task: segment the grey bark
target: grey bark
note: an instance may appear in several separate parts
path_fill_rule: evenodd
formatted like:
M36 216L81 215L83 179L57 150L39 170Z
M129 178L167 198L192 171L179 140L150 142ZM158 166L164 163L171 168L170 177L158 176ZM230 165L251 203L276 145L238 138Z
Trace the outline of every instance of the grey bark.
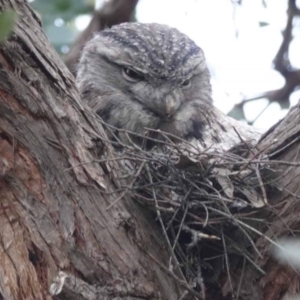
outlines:
M48 288L61 299L179 299L189 288L182 277L166 268L169 257L166 245L155 222L127 195L107 210L117 197L114 192L120 185L120 165L115 161L109 161L113 154L113 149L107 141L103 129L88 107L80 101L73 77L53 49L41 29L39 20L25 0L0 0L0 11L13 7L20 15L11 36L0 45L0 224L0 292L3 299L52 299ZM297 273L273 260L269 252L270 244L263 235L256 238L256 245L262 254L262 258L256 257L256 263L266 271L263 276L251 268L244 269L241 263L232 270L234 283L239 284L242 277L242 291L239 299L283 299L299 290L299 277ZM293 233L299 226L299 168L289 165L277 167L282 170L279 182L282 189L269 199L271 210L263 209L259 212L266 218L263 234L272 238ZM299 162L299 108L295 107L286 118L263 136L258 146L260 153L268 155L271 160L278 159L290 162ZM223 294L219 299L226 299L229 278L224 273L220 279ZM232 126L232 120L223 118L223 126ZM99 163L95 161L108 157L106 162ZM207 293L207 299L218 299L212 297Z
M80 101L73 77L49 43L40 26L40 21L25 0L0 0L0 11L12 8L17 11L19 18L10 37L0 45L0 189L1 209L0 222L1 226L0 261L0 292L3 299L49 299L49 287L59 270L65 271L85 280L89 284L110 287L112 296L133 297L140 299L176 299L181 289L173 279L147 256L147 252L163 263L167 257L163 242L155 225L149 223L135 203L126 197L114 205L110 210L106 209L116 196L113 192L119 184L118 178L119 168L118 163L86 163L95 161L105 153L109 156L111 151L110 144L103 142L105 135L102 128L95 119L91 118L91 111Z

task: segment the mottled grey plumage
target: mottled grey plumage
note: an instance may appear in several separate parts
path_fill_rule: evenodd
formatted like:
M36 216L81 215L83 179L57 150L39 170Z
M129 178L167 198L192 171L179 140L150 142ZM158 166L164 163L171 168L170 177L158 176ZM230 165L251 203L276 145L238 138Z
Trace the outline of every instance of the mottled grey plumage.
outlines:
M185 139L194 138L201 139L203 130L208 121L206 117L212 107L210 79L203 52L192 40L178 30L165 25L155 24L125 23L102 31L85 45L78 67L77 82L82 98L101 116L104 121L113 126L144 135L146 128L159 129Z

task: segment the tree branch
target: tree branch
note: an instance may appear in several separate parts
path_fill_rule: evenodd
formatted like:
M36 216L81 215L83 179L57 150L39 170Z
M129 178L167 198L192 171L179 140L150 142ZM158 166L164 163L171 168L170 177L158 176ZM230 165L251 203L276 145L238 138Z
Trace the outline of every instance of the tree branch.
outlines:
M106 28L120 23L127 22L131 21L134 11L139 0L111 0L105 2L101 10L94 12L92 19L89 24L87 28L82 32L74 43L69 52L65 57L64 61L67 66L74 75L76 74L76 65L78 61L81 51L84 46L86 42L92 38L94 34Z
M278 51L273 61L274 69L278 71L285 79L285 83L283 87L279 89L268 91L254 97L246 99L235 105L229 113L229 115L233 116L235 111L243 111L245 103L259 99L266 98L271 102L277 102L283 107L289 106L289 98L291 94L300 84L300 70L293 70L290 62L288 53L290 44L293 38L292 33L293 25L293 21L295 17L300 15L300 9L297 8L295 0L289 0L287 13L288 17L285 29L283 33L283 39Z

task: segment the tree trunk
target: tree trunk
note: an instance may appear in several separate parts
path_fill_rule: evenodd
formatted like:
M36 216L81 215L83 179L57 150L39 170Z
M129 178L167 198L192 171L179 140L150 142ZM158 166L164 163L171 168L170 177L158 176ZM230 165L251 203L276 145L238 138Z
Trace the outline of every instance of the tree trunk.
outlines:
M174 279L166 274L153 259L163 263L168 258L164 243L155 225L149 223L138 207L129 199L125 197L108 210L107 208L116 198L113 192L118 186L119 167L117 162L93 163L105 153L110 156L111 146L104 142L105 133L97 121L92 118L90 109L80 102L73 77L55 52L42 31L40 21L25 0L0 0L0 11L12 8L17 11L19 18L10 37L0 45L0 196L1 202L0 287L2 299L50 299L49 287L59 270L75 275L91 285L97 285L102 288L95 291L100 294L97 299L105 299L106 294L112 299L119 297L139 299L177 299L183 290Z
M263 227L260 234L256 234L256 241L255 245L260 255L256 253L254 259L256 264L266 273L262 276L251 268L244 269L240 264L234 273L239 274L244 273L240 284L244 293L239 299L243 299L248 300L253 299L276 300L274 299L290 300L294 300L298 299L300 292L300 277L296 267L292 260L287 259L291 265L280 264L272 255L275 244L280 237L288 237L299 238L299 229L300 221L299 217L300 207L299 203L300 187L299 182L300 168L299 145L300 137L299 104L291 109L287 116L276 124L260 139L258 152L263 153L269 157L271 161L278 162L273 167L278 173L277 183L278 189L270 195L268 200L269 205L260 212L261 217L265 218Z
M113 150L106 138L105 132L88 107L80 101L73 77L52 48L41 29L39 19L24 0L0 0L0 11L12 8L17 11L19 18L10 37L0 45L0 197L1 201L0 290L2 299L51 299L50 293L61 299L200 299L204 296L192 290L178 270L173 270L166 268L170 255L160 229L149 214L125 194L120 201L116 191L122 183L122 167L118 161L112 160ZM299 278L295 271L279 264L270 257L269 251L271 244L264 236L272 238L291 234L299 228L298 169L291 165L279 166L284 175L280 176L281 192L272 193L268 208L264 208L259 212L268 220L254 243L262 255L256 259L257 266L265 271L265 276L250 267L244 270L243 263L235 265L230 274L236 274L231 279L226 275L220 276L219 283L223 294L217 297L208 291L206 299L229 299L229 285L241 285L239 299L282 299L299 290ZM298 150L300 126L298 120L300 110L296 106L284 120L272 128L261 140L258 146L262 154L268 154L271 160L278 159L293 163L299 161Z

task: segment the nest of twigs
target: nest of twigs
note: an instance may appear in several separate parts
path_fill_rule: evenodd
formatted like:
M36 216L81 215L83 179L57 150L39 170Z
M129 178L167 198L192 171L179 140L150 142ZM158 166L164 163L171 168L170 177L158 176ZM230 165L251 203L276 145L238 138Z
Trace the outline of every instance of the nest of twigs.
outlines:
M112 144L117 148L116 157L124 166L124 177L126 181L119 191L120 195L116 201L128 193L154 214L155 219L159 224L166 239L170 252L169 268L177 269L186 279L190 286L199 291L203 290L203 285L215 284L221 272L229 272L228 268L231 263L242 257L255 267L259 269L252 260L252 254L255 249L253 237L257 237L258 230L256 226L261 220L253 216L257 210L267 205L268 192L275 188L274 175L269 161L259 156L252 142L243 141L226 151L201 151L189 143L181 140L179 145L163 133L163 137L145 138L151 141L152 148L147 148L147 140L137 146L133 141L132 134L126 134L129 143L119 140L117 135L114 131Z

